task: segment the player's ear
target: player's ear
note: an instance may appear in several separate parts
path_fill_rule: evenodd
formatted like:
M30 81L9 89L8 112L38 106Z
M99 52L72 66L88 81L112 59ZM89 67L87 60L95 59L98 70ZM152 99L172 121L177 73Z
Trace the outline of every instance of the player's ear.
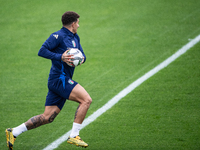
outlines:
M71 25L73 28L76 22L74 22L71 24Z

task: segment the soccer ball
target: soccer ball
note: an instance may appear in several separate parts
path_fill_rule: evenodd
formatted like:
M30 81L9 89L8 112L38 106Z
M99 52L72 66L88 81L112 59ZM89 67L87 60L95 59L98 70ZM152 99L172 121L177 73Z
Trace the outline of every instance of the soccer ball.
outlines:
M73 67L77 66L81 63L83 59L83 55L81 51L76 48L71 48L67 53L67 54L72 55L74 56L70 56L74 58L70 60L74 62L68 63L67 64L72 67Z

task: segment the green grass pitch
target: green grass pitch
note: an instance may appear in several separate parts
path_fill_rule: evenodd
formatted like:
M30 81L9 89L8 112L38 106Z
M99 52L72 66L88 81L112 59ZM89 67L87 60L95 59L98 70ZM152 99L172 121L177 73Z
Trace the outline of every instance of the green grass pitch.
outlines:
M88 59L84 65L77 67L73 79L79 82L91 95L93 102L87 114L89 116L123 89L173 54L192 39L200 34L200 0L106 0L102 1L96 0L60 0L56 1L50 0L36 0L32 1L24 0L0 0L0 115L0 149L7 149L4 130L9 127L14 127L26 121L33 116L43 113L45 100L47 92L47 82L51 61L37 56L38 50L51 33L61 28L61 15L68 10L77 11L80 15L80 27L78 31L82 46ZM145 150L200 150L200 145L200 41L181 57L146 81L122 99L113 107L89 125L80 131L81 138L89 144L88 150L120 150L124 149ZM78 104L67 101L62 111L52 123L24 133L18 137L14 145L14 150L41 150L71 129L75 112ZM56 150L73 149L81 149L73 145L64 142Z

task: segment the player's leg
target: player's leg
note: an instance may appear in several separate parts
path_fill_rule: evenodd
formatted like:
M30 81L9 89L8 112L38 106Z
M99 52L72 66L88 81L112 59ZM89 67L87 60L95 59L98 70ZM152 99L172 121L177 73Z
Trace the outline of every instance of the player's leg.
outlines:
M10 128L6 129L6 133L7 145L11 150L13 149L14 141L15 141L17 136L24 132L28 130L33 129L45 124L53 122L53 121L60 111L60 109L56 106L46 106L45 109L44 113L33 117L31 118L26 122L14 128Z
M81 125L84 119L92 101L91 97L90 96L84 88L79 84L77 84L73 89L71 93L70 92L69 100L75 101L79 103L79 105L76 111L73 125L72 130L72 131L69 138L68 138L67 142L71 144L78 145L76 146L88 147L88 144L83 141L79 136L79 132L81 128Z
M84 88L79 84L77 84L73 89L71 93L70 92L69 100L75 101L79 103L79 105L76 111L74 121L76 123L82 124L83 121L89 108L91 103L92 103L92 100L90 96Z
M60 109L56 106L45 106L45 110L43 114L38 115L31 118L26 122L25 123L26 126L28 130L30 130L38 127L45 124L53 122L53 121L60 111Z

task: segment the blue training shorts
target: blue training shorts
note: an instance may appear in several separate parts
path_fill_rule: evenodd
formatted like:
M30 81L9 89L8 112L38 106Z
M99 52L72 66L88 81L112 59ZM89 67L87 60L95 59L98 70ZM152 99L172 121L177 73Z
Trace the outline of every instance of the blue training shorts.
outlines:
M49 81L48 82L48 89L49 89L48 93L46 97L46 101L45 106L52 106L56 105L61 110L63 107L66 101L66 99L69 99L69 96L74 87L78 84L78 83L70 78L66 77L64 78L59 78Z

